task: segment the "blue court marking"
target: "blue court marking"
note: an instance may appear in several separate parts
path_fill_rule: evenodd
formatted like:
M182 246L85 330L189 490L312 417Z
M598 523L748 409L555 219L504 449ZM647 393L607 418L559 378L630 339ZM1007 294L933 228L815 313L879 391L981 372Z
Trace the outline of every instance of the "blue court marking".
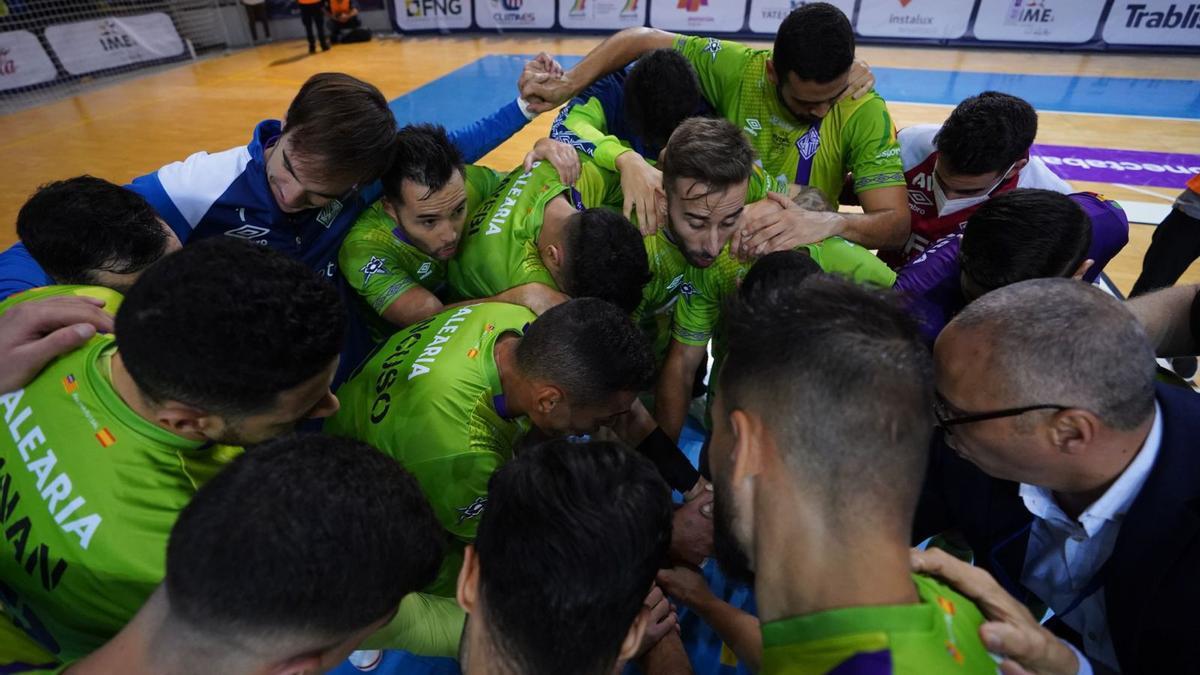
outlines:
M1200 80L1184 80L1016 74L874 67L878 92L891 102L957 105L964 97L988 90L998 90L1022 97L1042 111L1195 119L1200 119ZM459 128L477 120L515 98L517 78L530 55L490 55L464 66L392 101L390 105L401 124L412 122L437 122L449 129ZM558 56L560 63L569 68L580 60L580 56Z

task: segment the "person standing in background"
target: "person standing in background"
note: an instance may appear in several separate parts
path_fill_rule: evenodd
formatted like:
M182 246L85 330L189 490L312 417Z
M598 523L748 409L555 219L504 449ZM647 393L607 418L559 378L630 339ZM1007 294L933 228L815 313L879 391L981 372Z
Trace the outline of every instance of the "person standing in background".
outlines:
M314 38L314 27L319 40L322 51L328 51L330 46L326 38L324 22L323 4L322 0L296 0L300 10L301 19L304 25L309 46L309 53L313 55L316 51L316 42Z
M268 17L266 7L265 0L241 0L246 12L252 39L256 43L258 39L257 28L256 23L262 23L265 37L268 41L271 37Z

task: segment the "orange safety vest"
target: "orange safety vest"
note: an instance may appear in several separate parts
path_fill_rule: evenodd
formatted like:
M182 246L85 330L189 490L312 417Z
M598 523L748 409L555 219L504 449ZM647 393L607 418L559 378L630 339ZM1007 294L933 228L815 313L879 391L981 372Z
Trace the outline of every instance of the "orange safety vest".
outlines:
M351 11L351 0L330 0L330 5L331 13L335 16L348 13Z

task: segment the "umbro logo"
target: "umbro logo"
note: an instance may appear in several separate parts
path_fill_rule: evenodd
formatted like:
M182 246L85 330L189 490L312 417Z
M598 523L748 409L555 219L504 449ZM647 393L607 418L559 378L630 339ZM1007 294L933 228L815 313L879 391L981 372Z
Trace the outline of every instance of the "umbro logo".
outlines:
M247 224L232 230L226 231L224 235L249 240L256 239L264 236L270 233L270 229Z
M417 273L419 278L424 279L428 277L432 273L433 269L432 263L426 261L419 267Z
M759 120L755 118L746 118L746 124L743 130L750 135L757 136L759 131L763 128Z
M919 206L932 206L933 202L923 191L915 190L909 190L908 193L910 203Z

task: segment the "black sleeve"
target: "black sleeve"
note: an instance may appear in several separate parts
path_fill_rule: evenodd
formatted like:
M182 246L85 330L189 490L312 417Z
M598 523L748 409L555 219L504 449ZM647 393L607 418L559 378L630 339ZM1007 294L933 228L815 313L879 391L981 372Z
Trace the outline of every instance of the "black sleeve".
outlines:
M637 446L637 451L653 462L666 482L674 489L680 492L686 492L692 488L700 477L699 473L684 454L659 426Z

